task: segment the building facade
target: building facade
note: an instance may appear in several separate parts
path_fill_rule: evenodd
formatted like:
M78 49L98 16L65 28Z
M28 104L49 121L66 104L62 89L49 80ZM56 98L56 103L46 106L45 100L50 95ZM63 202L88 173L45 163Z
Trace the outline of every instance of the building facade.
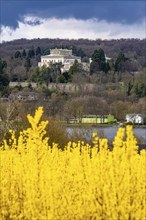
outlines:
M84 115L81 117L76 119L72 119L68 122L70 123L74 123L89 124L109 124L116 123L117 121L114 117L113 115Z
M50 65L51 64L60 63L62 64L61 71L62 72L68 71L72 65L73 65L75 60L77 60L79 64L80 62L81 64L81 58L73 55L72 52L72 50L64 49L59 49L55 48L57 49L52 49L51 48L50 53L49 55L41 56L41 62L38 63L38 66L41 67L45 65L45 66L49 67Z
M144 122L144 116L141 114L127 114L125 118L126 122L129 123L129 122L135 124L143 124Z

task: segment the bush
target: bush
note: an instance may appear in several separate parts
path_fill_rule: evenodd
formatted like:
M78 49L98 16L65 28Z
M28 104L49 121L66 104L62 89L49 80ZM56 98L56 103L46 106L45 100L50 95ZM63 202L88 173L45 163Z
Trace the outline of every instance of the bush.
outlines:
M2 147L0 168L1 172L1 185L0 196L1 200L0 209L0 219L21 219L25 220L30 219L53 219L51 220L60 219L64 220L69 219L96 219L100 220L105 219L144 219L146 215L146 198L145 189L146 185L145 181L146 173L146 151L142 150L139 155L137 152L138 148L131 126L127 126L126 130L120 127L113 143L113 150L109 152L107 139L99 139L95 133L93 133L93 141L92 145L86 144L82 141L74 142L68 142L63 151L57 148L57 144L48 145L48 138L45 131L48 121L40 121L43 112L43 108L39 108L34 117L28 115L28 119L31 125L31 127L21 132L20 136L16 140L15 132L11 130L11 138L8 144L5 140Z

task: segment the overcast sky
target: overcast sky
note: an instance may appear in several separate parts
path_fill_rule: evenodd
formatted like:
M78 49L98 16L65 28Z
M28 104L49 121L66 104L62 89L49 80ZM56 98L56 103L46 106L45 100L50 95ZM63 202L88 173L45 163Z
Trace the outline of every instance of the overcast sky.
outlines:
M142 39L146 37L146 4L145 0L104 0L100 1L96 0L35 0L0 0L1 4L1 41L8 41L16 39L25 38L29 39L36 38L61 38L76 39L81 38L96 39L100 38L105 39L134 38L138 38Z

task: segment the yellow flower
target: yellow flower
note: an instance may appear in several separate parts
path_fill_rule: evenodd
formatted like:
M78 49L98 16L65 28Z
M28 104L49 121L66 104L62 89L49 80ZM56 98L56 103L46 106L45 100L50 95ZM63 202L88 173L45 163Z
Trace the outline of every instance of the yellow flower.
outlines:
M146 213L146 183L145 179L146 175L146 150L142 150L139 155L137 149L138 149L137 142L134 136L132 127L120 128L113 142L113 150L109 151L108 140L104 138L99 140L96 133L92 133L93 142L93 146L86 144L81 140L76 143L69 141L63 152L59 149L57 144L53 142L52 146L48 146L48 141L49 137L44 137L46 128L48 121L40 121L43 113L43 108L39 107L34 116L27 115L30 123L31 127L21 132L17 140L14 131L10 129L11 138L8 142L4 141L0 151L0 170L1 174L0 183L0 220L10 219L14 220L33 219L55 220L56 219L62 220L71 219L96 219L100 220L105 219L109 220L116 219L133 219L137 220L141 219L145 219Z

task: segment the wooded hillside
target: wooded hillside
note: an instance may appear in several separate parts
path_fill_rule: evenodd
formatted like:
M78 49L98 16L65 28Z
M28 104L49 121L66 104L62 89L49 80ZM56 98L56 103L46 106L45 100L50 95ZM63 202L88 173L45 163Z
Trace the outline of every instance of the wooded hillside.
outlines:
M77 40L59 39L37 39L29 40L25 39L21 39L8 42L3 42L1 45L0 58L1 56L4 60L8 57L14 56L15 52L18 50L22 52L24 48L26 51L30 49L35 49L39 46L41 48L42 54L47 54L49 50L49 49L57 47L60 48L69 48L74 50L75 48L80 49L80 48L83 50L87 57L91 57L92 54L95 49L101 48L105 51L106 55L113 58L114 59L116 59L118 53L121 51L131 58L134 58L139 61L140 65L144 66L145 64L144 60L146 48L146 42L144 38L143 40L137 39L131 39L109 40L103 40L99 39L95 40L81 39Z

